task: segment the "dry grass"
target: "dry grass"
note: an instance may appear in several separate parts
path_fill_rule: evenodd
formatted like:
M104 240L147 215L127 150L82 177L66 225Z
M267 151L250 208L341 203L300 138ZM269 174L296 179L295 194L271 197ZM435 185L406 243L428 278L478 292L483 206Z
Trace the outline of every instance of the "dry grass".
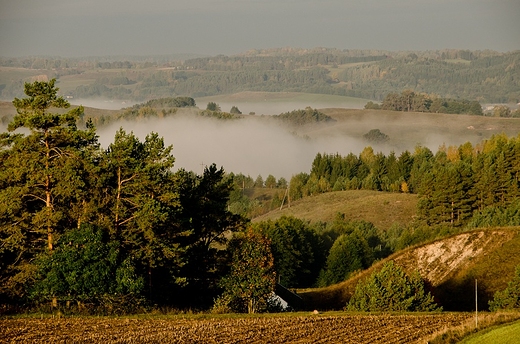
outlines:
M256 222L270 219L274 220L282 216L292 216L307 220L311 222L321 221L326 222L332 221L338 213L344 213L347 220L363 220L371 222L377 227L383 229L388 229L395 223L406 225L412 221L416 211L417 196L411 194L391 193L363 190L350 190L346 191L331 192L301 199L291 203L290 207L285 206L281 211L278 209L264 215L257 217L252 221Z
M333 125L315 130L310 130L304 133L310 137L325 136L348 136L361 139L369 130L377 128L390 137L389 141L384 146L372 146L377 150L387 152L393 150L398 153L405 149L412 150L418 144L426 146L435 151L441 144L452 145L458 145L468 142L475 144L496 134L504 133L510 136L517 136L520 129L520 119L512 118L502 118L468 115L463 115L401 112L381 110L362 110L338 108L331 108L320 110L338 121Z

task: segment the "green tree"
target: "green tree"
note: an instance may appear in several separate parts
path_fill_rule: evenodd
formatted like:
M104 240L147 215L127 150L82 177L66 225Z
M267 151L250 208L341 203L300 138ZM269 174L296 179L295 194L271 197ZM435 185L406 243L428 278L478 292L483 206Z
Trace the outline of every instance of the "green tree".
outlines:
M147 289L150 296L154 287L153 276L160 278L168 276L173 280L164 283L182 283L183 279L179 275L179 269L184 263L182 254L184 250L181 246L181 240L185 235L185 230L180 227L177 215L180 202L173 171L174 158L171 154L172 146L165 146L163 140L156 133L148 134L143 143L132 133L128 134L121 128L116 134L114 141L108 148L102 162L103 174L106 178L105 187L107 194L100 202L106 202L104 218L106 227L111 228L111 235L114 240L120 240L126 253L134 257L138 263L139 273L147 275Z
M493 116L496 117L511 117L512 115L511 109L508 106L502 105L498 106L495 106L493 109Z
M283 216L275 221L265 221L253 224L254 230L258 231L267 237L271 243L271 249L274 259L275 268L279 282L286 287L308 287L313 286L324 263L324 249L321 239L312 228L302 220L293 217Z
M280 177L278 180L277 185L278 188L282 189L286 189L288 187L288 183L286 179L284 177Z
M318 284L321 286L326 286L344 281L350 277L351 273L368 267L372 264L374 257L370 248L366 240L356 231L352 233L340 235L334 242L329 252L326 263L325 269L321 272Z
M520 265L515 268L515 274L512 280L509 282L507 287L503 291L498 291L494 294L494 298L489 302L490 310L495 311L502 309L520 309Z
M233 214L228 208L228 204L233 187L233 179L227 178L223 168L217 169L217 165L213 164L205 168L203 175L198 175L181 169L174 174L179 195L180 207L176 215L178 219L178 230L187 233L181 239L181 246L187 249L183 255L186 261L181 271L183 277L187 278L187 293L195 297L194 293L203 294L211 297L217 287L216 282L223 275L226 263L223 254L231 233L241 230L244 226L245 220L239 215ZM201 300L203 304L207 300Z
M363 135L363 136L368 142L378 144L383 143L389 140L389 136L383 133L378 129L372 129L367 133Z
M32 263L35 256L44 250L52 251L57 237L68 228L79 226L88 204L90 185L86 179L89 162L97 148L97 138L93 127L89 122L87 130L77 130L76 122L83 114L83 109L79 107L63 113L49 113L50 108L67 108L71 106L62 98L57 95L54 79L48 82L25 83L25 94L29 97L12 101L18 113L9 125L8 130L12 132L20 128L28 129L29 134L15 133L5 133L0 136L0 257L2 261L1 288L3 292L19 295L24 293L24 288L19 285L31 278L34 267Z
M289 185L289 196L291 200L296 200L302 198L307 195L305 188L305 186L307 183L309 179L309 175L306 173L300 173L292 176Z
M125 296L133 295L138 297L144 286L143 279L136 274L132 261L129 257L125 258L121 253L119 242L110 240L106 231L91 225L83 225L79 228L70 230L60 237L53 252L44 252L37 258L36 263L38 269L35 277L36 281L31 290L31 299L39 301L48 301L55 298L65 301L100 302L104 297Z
M274 269L274 260L270 248L270 243L268 239L250 229L241 237L235 238L230 244L230 250L232 254L231 269L230 273L221 280L220 284L225 291L216 302L216 306L227 308L235 312L240 312L255 313L265 311L267 308L269 300L274 291L276 283L276 273Z
M276 179L273 175L269 174L265 181L265 187L268 188L275 188L277 185Z
M217 103L213 102L209 102L207 105L206 110L213 111L221 111L221 108Z
M233 106L232 106L230 110L230 113L233 114L242 114L242 112L237 108L239 107Z
M18 163L33 164L32 168L28 166L18 166L22 173L26 173L24 183L27 191L22 196L45 205L34 215L39 218L37 226L40 230L45 228L47 235L47 246L50 251L53 247L53 235L60 217L57 206L54 201L57 193L64 192L65 185L75 178L67 174L73 172L70 168L69 161L74 154L73 150L78 150L87 144L96 142L92 131L86 132L78 131L76 127L76 121L83 113L82 106L63 114L47 112L51 108L69 108L70 104L56 94L59 89L55 87L55 78L48 82L25 83L25 94L29 97L21 99L15 98L13 103L18 113L9 125L8 130L13 131L21 127L29 129L31 134L27 136L14 135L6 138L12 143L21 145L24 150L17 153ZM63 172L64 167L69 167L66 171L66 176ZM27 173L34 168L36 173ZM69 189L69 193L75 192Z
M352 297L347 304L347 309L354 311L365 311L369 312L380 311L433 311L442 310L434 302L433 297L430 293L426 291L424 282L418 272L409 275L399 266L390 261L384 264L383 268L379 271L374 273L364 281L359 282Z
M377 110L381 109L381 105L373 102L371 101L370 101L365 104L364 109L370 109Z
M264 183L263 179L261 175L260 176L259 174L255 180L255 184L254 184L256 188L262 188L264 187Z

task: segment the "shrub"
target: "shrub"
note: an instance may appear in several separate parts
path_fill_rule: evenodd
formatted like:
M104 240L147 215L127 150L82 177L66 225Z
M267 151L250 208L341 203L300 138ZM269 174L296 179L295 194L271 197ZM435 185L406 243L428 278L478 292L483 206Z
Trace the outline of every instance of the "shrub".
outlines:
M382 269L378 272L373 273L367 280L359 282L352 297L347 306L347 310L358 311L438 311L443 310L434 303L433 296L425 291L425 284L418 271L408 276L401 267L390 261L384 265Z
M494 299L489 302L490 310L495 311L502 309L520 309L520 265L516 267L515 274L513 278L508 284L507 288L501 291L497 291L494 295Z

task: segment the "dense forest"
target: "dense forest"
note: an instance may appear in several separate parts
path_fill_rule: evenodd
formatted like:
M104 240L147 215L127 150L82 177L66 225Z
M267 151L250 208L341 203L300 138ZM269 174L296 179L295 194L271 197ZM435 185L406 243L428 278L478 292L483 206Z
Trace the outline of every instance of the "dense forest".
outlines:
M466 225L481 226L520 225L520 204L518 200L520 196L520 137L509 138L504 135L496 135L474 147L469 142L456 147L441 147L435 154L428 148L419 146L412 152L404 151L398 156L394 153L387 154L375 153L369 145L357 156L352 153L346 156L335 154L318 154L313 162L310 174L303 173L293 176L290 182L290 196L293 200L303 197L333 190L361 189L396 192L408 192L418 194L420 198L418 211L419 219L430 226L439 225L458 227Z
M444 98L455 99L461 98L482 103L518 103L520 87L520 52L501 53L489 51L450 50L417 52L395 52L372 50L302 49L286 49L254 50L234 56L220 56L178 59L165 57L130 58L122 60L103 58L70 59L54 57L0 58L0 66L12 69L21 68L37 71L37 75L45 75L48 80L55 78L61 82L73 77L83 78L83 83L68 92L70 96L78 98L102 97L112 99L129 99L139 101L176 96L198 97L249 91L279 92L283 91L341 95L382 101L388 94L410 89L418 93L434 94ZM5 100L22 96L21 91L24 82L31 81L29 77L9 77L7 72L6 77L0 79L0 98Z
M82 107L71 109L52 81L25 83L25 97L13 99L17 113L0 139L0 304L15 307L58 307L65 305L111 313L134 311L143 307L170 307L252 312L281 309L270 297L277 283L292 288L330 285L347 279L353 273L407 246L474 227L520 225L520 137L495 136L475 146L467 143L457 147L442 147L435 153L420 145L412 152L384 155L367 146L359 155L317 154L309 172L294 175L289 182L269 176L265 180L228 172L214 165L207 166L201 175L181 169L173 173L174 160L171 149L156 133L150 133L143 141L121 129L115 133L114 141L105 149L100 147L93 122L84 118ZM246 185L261 188L279 188L292 200L331 191L361 189L419 194L417 219L407 226L397 225L382 231L370 222L348 220L342 213L329 223L310 223L291 216L250 224L243 193ZM309 108L278 116L281 121L291 119L299 123L331 120L317 111ZM177 107L194 106L191 98L154 100L130 111L173 103ZM418 286L423 282L416 276L402 281ZM430 296L425 294L425 309L434 309ZM403 274L390 267L386 274Z

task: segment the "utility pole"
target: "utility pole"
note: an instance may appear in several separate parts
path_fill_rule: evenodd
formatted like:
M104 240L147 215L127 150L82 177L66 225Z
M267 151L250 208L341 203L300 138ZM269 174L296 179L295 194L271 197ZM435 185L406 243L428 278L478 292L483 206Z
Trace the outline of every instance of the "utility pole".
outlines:
M477 329L478 327L478 303L477 286L477 279L475 279L475 323Z
M290 203L289 190L289 186L287 186L287 189L285 191L284 196L282 200L282 203L280 207L280 211L282 210L285 200L286 196L288 201L288 206L290 209Z

